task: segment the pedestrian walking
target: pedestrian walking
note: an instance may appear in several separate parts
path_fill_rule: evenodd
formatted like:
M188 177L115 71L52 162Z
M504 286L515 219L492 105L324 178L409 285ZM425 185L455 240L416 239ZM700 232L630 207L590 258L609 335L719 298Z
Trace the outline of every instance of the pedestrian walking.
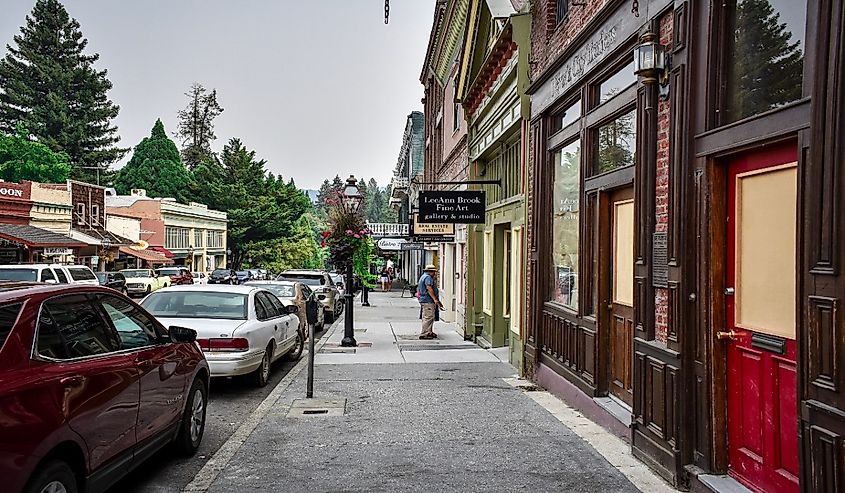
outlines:
M379 280L381 284L382 288L382 292L388 291L389 275L388 271L386 267L384 267L381 271Z
M436 268L432 263L425 266L423 275L419 279L417 292L421 308L422 330L419 339L433 339L438 337L433 331L433 325L435 321L439 320L439 310L444 308L439 299L439 291L434 277L436 274Z

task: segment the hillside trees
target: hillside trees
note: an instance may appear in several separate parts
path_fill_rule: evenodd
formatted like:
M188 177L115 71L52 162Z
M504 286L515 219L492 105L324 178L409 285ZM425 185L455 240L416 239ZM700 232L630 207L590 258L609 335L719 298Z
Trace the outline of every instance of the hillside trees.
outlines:
M13 182L24 180L52 183L58 183L66 181L71 171L67 155L62 152L54 152L44 144L31 140L28 131L19 123L13 135L0 135L0 179Z

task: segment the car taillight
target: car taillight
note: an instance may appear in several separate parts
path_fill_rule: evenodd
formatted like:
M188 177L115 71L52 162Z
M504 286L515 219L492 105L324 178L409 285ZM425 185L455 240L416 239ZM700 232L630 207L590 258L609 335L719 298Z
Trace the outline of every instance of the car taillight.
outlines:
M249 348L248 340L244 338L212 338L208 339L196 339L203 351L214 352L228 352L247 351Z

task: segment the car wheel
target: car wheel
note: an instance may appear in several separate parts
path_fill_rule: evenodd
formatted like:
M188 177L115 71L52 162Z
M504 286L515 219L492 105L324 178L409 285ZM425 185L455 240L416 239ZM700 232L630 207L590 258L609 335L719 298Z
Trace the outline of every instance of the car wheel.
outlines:
M25 493L77 493L78 489L77 484L77 480L71 468L63 461L55 460L47 463L37 471L25 489Z
M265 351L265 354L258 368L250 375L253 385L260 387L266 386L268 382L270 373L272 359L273 347L270 343Z
M304 339L303 334L301 330L297 330L296 342L289 352L285 356L286 361L298 361L303 353L304 345Z
M152 290L151 291L151 286L147 286L146 290L145 295L149 295L150 294Z
M180 429L178 434L174 443L179 451L184 454L189 456L194 454L200 445L204 432L206 419L207 403L207 390L202 380L196 379L193 384L189 393L187 404L182 417Z

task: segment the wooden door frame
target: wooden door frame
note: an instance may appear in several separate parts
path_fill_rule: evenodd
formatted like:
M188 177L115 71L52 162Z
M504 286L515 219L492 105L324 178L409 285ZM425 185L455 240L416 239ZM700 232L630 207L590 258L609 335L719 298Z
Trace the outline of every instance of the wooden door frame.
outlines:
M706 177L706 193L709 197L708 204L701 204L707 210L703 226L704 232L699 240L699 250L705 253L702 259L706 262L699 286L703 304L699 325L701 331L704 357L709 363L707 370L710 398L708 406L711 471L726 472L728 467L727 355L727 345L716 339L715 332L727 328L726 294L727 280L728 227L726 220L729 200L728 193L729 162L744 153L771 147L783 147L794 145L797 161L799 157L799 143L793 134L784 138L738 149L733 152L702 159Z
M612 279L609 268L612 252L612 228L613 220L611 195L627 188L631 190L631 197L636 206L634 181L629 181L614 187L597 191L595 218L590 228L585 227L590 237L597 239L597 272L593 273L591 268L586 270L595 275L596 281L598 285L597 290L596 328L597 336L596 375L595 382L597 395L610 396L610 389L611 361L610 356L610 325L612 321L612 310L608 308L612 302ZM634 222L635 246L639 230L637 224L637 213L635 209ZM634 335L631 341L632 352L631 373L633 379L633 355ZM632 310L636 313L636 296ZM585 282L579 286L587 285L591 287L592 283ZM585 259L586 264L592 259Z

